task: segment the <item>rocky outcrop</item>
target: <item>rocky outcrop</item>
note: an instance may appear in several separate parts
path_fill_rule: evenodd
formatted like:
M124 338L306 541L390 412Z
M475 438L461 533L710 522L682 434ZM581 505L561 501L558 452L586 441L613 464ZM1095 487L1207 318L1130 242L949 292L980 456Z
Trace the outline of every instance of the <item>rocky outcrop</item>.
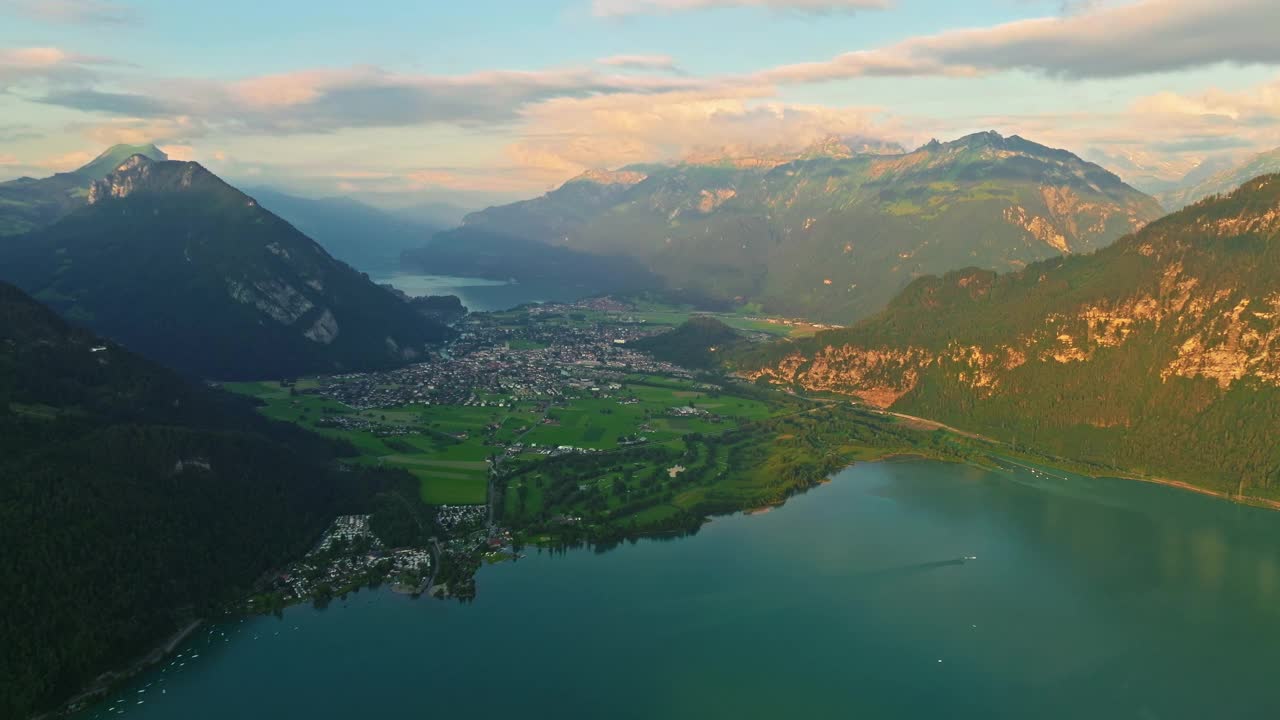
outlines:
M303 334L310 340L325 345L331 344L338 337L339 331L339 327L336 320L331 312L326 308L322 314L308 330Z
M233 280L228 280L228 291L232 298L241 303L251 305L278 323L290 326L316 306L305 295L286 283L275 279L268 279L246 284Z
M95 204L106 198L125 198L144 190L165 191L190 189L201 174L213 177L204 168L195 162L157 161L139 153L130 157L105 178L91 183L88 194L88 204Z
M1043 217L1030 215L1025 208L1015 205L1005 210L1004 217L1007 222L1023 230L1034 239L1047 245L1064 254L1072 252L1066 238L1053 223Z
M647 178L646 174L638 171L594 169L585 172L568 182L589 182L604 185L620 185L629 186L638 184Z

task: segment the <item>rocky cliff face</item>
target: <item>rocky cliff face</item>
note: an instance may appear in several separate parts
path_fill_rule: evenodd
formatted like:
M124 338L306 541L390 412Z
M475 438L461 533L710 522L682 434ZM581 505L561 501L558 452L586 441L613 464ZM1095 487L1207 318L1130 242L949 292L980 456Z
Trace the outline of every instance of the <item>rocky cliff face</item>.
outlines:
M1061 448L1079 427L1123 429L1129 445L1122 450L1159 468L1159 460L1141 454L1159 442L1146 433L1193 432L1196 423L1216 416L1233 427L1280 429L1280 415L1269 402L1280 399L1280 277L1273 272L1280 260L1280 175L1256 179L1231 196L1205 202L1159 221L1111 247L1089 256L1046 261L1007 275L971 270L917 281L884 312L851 329L821 334L811 341L778 348L776 354L746 361L744 376L812 390L849 394L871 405L934 417L1011 439L1019 427L1054 428L1062 437L1044 442ZM1273 452L1248 446L1253 476L1271 477ZM1184 437L1187 446L1226 441L1224 437ZM1257 408L1232 409L1245 398Z
M89 187L87 201L92 205L111 198L122 199L141 193L213 192L226 196L240 193L195 162L158 161L141 154L135 154L126 159L111 173L100 179L93 181ZM245 195L242 201L247 208L257 204Z

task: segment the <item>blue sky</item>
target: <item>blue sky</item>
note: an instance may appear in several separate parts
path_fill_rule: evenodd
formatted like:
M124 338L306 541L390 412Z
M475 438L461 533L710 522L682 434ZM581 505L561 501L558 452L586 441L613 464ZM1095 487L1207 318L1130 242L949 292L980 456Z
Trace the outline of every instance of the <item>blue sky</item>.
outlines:
M734 154L803 145L830 134L873 136L907 145L992 128L1076 151L1138 181L1176 178L1200 161L1280 146L1280 45L1271 38L1280 23L1280 4L1269 0L629 0L496 0L338 3L291 0L206 3L142 0L0 0L0 178L68 169L112 142L153 140L179 157L194 159L243 184L275 184L310 194L355 194L369 199L451 195L475 200L536 194L588 168L716 152Z

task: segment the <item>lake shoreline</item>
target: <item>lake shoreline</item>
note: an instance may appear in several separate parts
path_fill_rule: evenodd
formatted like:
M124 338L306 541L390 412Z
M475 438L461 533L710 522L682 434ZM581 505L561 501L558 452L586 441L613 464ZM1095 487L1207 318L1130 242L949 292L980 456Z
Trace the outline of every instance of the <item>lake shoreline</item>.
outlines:
M1136 481L1178 489L1229 501L1234 504L1276 511L1280 511L1280 501L1262 497L1238 494L1208 488L1185 481L1166 478L1141 475L1130 471L1117 470L1114 474L1102 474L1083 470L1049 458L1041 457L1038 461L1049 467L1097 479L1108 478ZM895 412L885 409L877 409L880 414L897 418L910 425L928 429L940 429L968 439L981 441L997 446L1008 446L1004 442L945 424L936 420ZM1009 462L1020 464L1012 458L995 455ZM884 456L888 459L894 456Z
M739 717L826 716L849 710L907 718L1061 715L1062 703L1083 718L1151 708L1163 717L1191 720L1221 700L1219 688L1243 675L1242 702L1225 715L1251 718L1280 691L1256 681L1279 655L1280 622L1265 602L1269 588L1256 584L1257 568L1280 568L1277 516L1259 515L1242 524L1232 508L1118 482L1091 483L1086 476L1048 471L1048 479L1012 465L985 471L903 452L888 460L856 462L813 495L799 494L767 517L719 517L710 531L676 542L629 543L603 558L589 546L539 554L481 577L481 603L433 607L429 613L386 586L326 612L302 606L288 611L281 626L263 617L167 692L135 708L134 691L151 680L145 676L118 691L136 720L275 716L331 719L415 713L428 693L436 712L496 720L549 707L568 720L598 717L604 701L640 686L660 688L657 699L641 694L629 716L694 720L745 683L765 689L727 709ZM492 683L495 657L535 658L493 702L474 703ZM1134 662L1084 680L1059 668L1092 667L1117 651ZM566 673L601 692L585 699L557 692ZM816 661L808 668L775 662L801 642ZM675 677L699 677L698 696L662 689ZM597 662L621 644L639 655L633 665ZM1224 650L1224 661L1185 673L1206 648ZM1240 637L1257 637L1246 658L1230 642ZM783 631L759 632L763 621L789 624ZM852 673L867 680L855 689L843 683ZM1197 542L1222 551L1196 556ZM1198 613L1204 625L1186 626L1188 613ZM1156 691L1177 682L1174 698ZM1101 596L1099 577L1114 583ZM696 675L710 664L722 671ZM1219 567L1219 554L1235 560Z
M193 621L124 669L106 672L89 688L79 693L56 710L30 717L34 720L70 716L110 693L113 687L137 675L166 658L205 621L200 619ZM1142 476L1130 473L1096 474L1069 467L1046 457L1032 461L1050 468L1082 477L1097 479L1133 480L1196 493L1241 505L1270 510L1280 510L1280 502L1263 498L1235 495L1198 486L1183 481ZM965 459L935 455L925 451L907 451L885 448L882 452L854 460L831 475L806 487L797 488L794 495L804 494L830 483L841 473L863 464L921 461L970 465L979 469L991 470L995 467L977 463L973 457ZM712 513L705 516L699 527L711 524L716 518L740 514L751 517L770 513L787 505L791 496L777 502L741 508L734 511ZM899 419L914 423L926 423L963 437L982 440L994 444L999 442L923 418L897 415ZM393 585L389 588L394 594L411 597L433 596L432 592L446 588L430 581L422 588L405 588ZM1029 470L1037 469L1018 460L995 453L981 455L985 459L1005 461ZM676 531L641 532L636 538L656 539L684 535ZM304 599L300 598L288 605L302 604Z
M1198 486L1182 481L1163 478L1147 477L1136 475L1123 475L1117 479L1132 480L1152 484L1175 488L1230 501L1237 504L1280 512L1280 501L1254 496L1233 494Z
M55 709L47 712L31 716L28 720L43 720L66 717L79 712L100 701L111 693L113 689L166 659L205 622L205 618L197 618L165 639L151 650L120 670L109 670L101 674L87 687Z

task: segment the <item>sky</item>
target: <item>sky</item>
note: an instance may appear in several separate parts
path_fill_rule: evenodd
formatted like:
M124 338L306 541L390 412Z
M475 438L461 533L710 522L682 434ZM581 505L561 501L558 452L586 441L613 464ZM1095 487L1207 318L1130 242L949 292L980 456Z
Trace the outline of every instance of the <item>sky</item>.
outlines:
M349 195L384 205L443 199L474 206L540 194L589 169L713 154L733 155L798 149L834 134L895 142L907 147L992 129L1076 152L1145 187L1175 181L1202 162L1221 163L1280 146L1280 3L1275 0L455 0L328 2L321 0L0 0L0 179L75 169L113 143L154 142L176 159L196 160L241 186L271 185L309 196Z

